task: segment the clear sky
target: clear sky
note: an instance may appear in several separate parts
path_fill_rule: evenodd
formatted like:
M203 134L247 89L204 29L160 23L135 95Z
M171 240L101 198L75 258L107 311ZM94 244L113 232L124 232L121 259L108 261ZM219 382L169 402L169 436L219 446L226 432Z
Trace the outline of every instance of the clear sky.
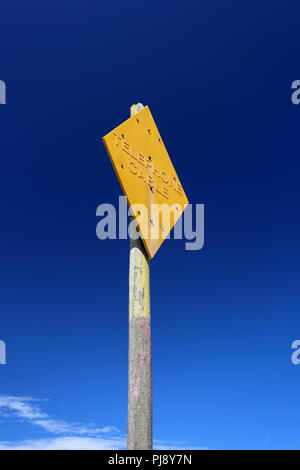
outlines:
M291 363L291 343L300 337L299 258L299 137L300 107L291 103L291 82L300 78L299 29L300 2L237 0L124 2L12 0L1 4L0 53L0 79L7 83L7 104L0 106L1 194L0 269L0 337L7 345L7 365L0 365L0 448L24 447L45 448L120 448L125 446L127 409L128 280L129 240L99 240L96 236L96 207L103 202L116 204L121 190L101 138L128 117L131 104L139 102L149 105L190 203L205 203L205 245L201 251L186 251L182 240L167 240L151 262L151 295L153 366L153 430L156 447L227 449L299 449L299 401L300 367Z

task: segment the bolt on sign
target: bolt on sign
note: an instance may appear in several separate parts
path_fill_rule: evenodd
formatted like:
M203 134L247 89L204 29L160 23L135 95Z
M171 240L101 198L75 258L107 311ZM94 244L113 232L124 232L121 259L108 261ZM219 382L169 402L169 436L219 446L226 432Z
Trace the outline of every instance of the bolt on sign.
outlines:
M146 106L102 138L123 191L126 196L132 213L136 220L139 231L149 258L152 258L175 224L180 217L188 203L188 201L171 161L148 106Z

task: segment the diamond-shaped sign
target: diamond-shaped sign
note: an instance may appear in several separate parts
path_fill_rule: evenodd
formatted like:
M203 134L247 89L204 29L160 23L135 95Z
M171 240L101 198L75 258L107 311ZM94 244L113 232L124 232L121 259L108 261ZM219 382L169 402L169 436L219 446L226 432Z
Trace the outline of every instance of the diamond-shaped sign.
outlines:
M127 197L129 205L136 220L147 252L150 259L152 258L183 212L188 201L157 128L148 105L132 116L105 136L102 138L124 193Z

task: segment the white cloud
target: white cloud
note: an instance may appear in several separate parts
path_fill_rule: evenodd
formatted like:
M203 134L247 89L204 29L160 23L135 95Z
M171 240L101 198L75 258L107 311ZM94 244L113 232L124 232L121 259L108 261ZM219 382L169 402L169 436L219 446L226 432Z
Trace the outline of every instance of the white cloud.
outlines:
M115 450L124 449L126 446L126 439L121 437L118 439L114 439L95 437L64 436L66 437L60 437L44 439L39 439L16 442L0 442L0 450Z
M118 450L126 448L126 437L117 427L108 425L100 428L92 424L85 425L80 423L68 423L62 420L55 419L41 410L37 403L45 401L21 396L0 396L0 413L2 417L20 419L39 427L51 435L47 438L18 441L0 441L0 450ZM190 449L206 449L206 447L190 447L186 441L170 441L154 440L154 449L161 450L173 449L177 450Z
M47 414L41 412L40 408L33 405L29 402L38 401L28 397L1 396L0 396L0 408L4 409L8 411L12 411L16 416L31 420L46 418Z
M162 440L154 439L153 442L154 448L158 450L208 450L208 448L206 447L192 446L191 447L187 441L182 441Z
M92 425L85 425L74 423L68 423L64 421L54 419L46 413L42 412L40 408L34 403L41 401L27 397L5 396L0 396L0 413L7 417L18 417L30 422L32 424L40 427L52 434L69 434L83 436L83 435L90 436L95 436L102 433L120 433L119 429L113 426L106 426L102 428L95 427Z

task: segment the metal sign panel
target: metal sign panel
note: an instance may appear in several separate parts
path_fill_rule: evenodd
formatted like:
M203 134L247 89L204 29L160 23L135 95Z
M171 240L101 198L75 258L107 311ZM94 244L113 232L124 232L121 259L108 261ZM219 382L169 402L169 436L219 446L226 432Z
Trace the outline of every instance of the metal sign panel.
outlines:
M105 136L102 138L124 193L127 197L129 205L138 225L148 256L152 258L183 212L188 201L157 128L148 105L132 116Z

